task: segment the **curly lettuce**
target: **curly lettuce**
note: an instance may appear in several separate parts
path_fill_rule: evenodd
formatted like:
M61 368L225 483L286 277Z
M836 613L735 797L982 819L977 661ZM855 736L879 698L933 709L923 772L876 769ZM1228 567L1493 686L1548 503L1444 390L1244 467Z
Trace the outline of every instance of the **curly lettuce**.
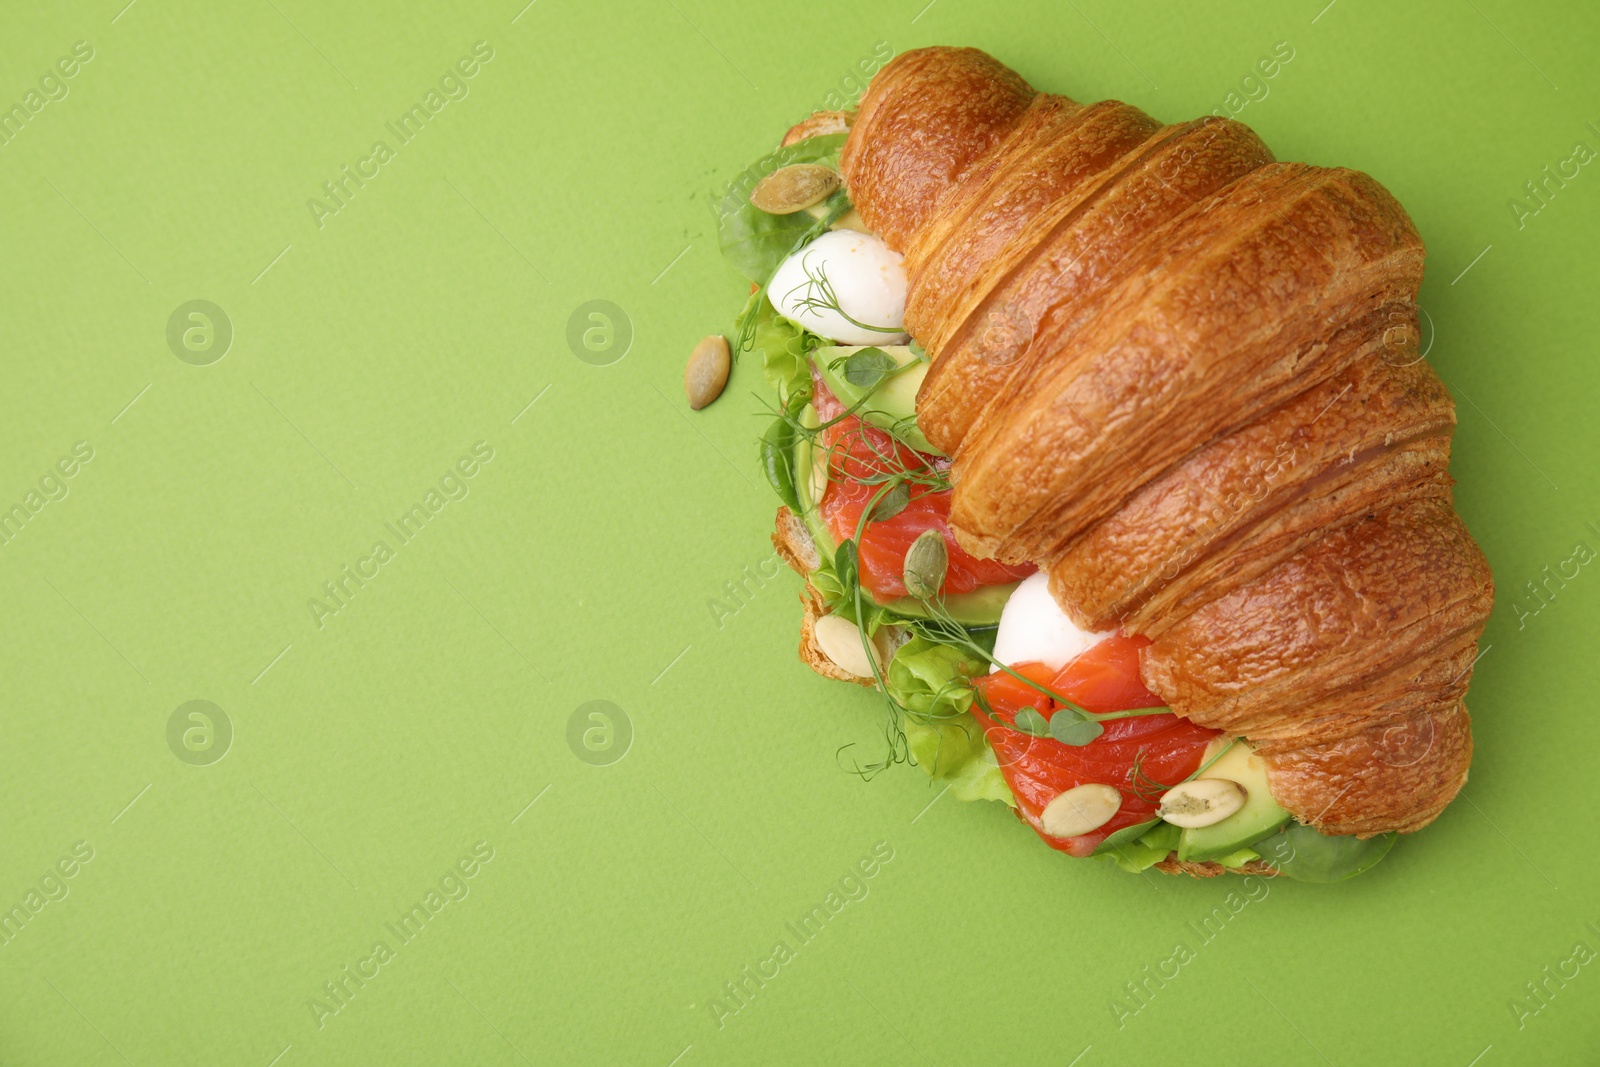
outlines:
M1177 826L1158 820L1151 820L1111 833L1095 850L1094 857L1114 863L1129 873L1138 873L1165 859L1171 851L1177 848L1181 831Z
M757 291L751 297L733 333L739 344L737 357L751 351L761 359L763 378L785 405L793 396L811 393L810 352L828 342L778 314L763 292Z
M1014 806L1015 802L991 748L974 719L968 713L974 696L968 680L983 667L981 660L958 648L915 636L897 650L884 675L889 695L910 713L903 726L911 756L932 780L946 782L952 795L961 800L995 800Z

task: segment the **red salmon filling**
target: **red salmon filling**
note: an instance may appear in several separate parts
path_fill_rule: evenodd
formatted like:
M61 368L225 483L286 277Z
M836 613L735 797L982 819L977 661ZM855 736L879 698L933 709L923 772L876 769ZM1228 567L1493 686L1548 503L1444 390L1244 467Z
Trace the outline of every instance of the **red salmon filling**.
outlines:
M1010 583L1035 572L1035 565L1010 566L970 555L957 542L949 526L950 492L911 484L909 502L902 511L886 519L869 521L857 544L861 585L883 604L908 594L903 581L904 559L913 541L926 530L938 530L946 545L949 566L940 592L945 595L965 593L982 587ZM830 481L820 503L821 514L836 542L856 538L860 517L883 483L869 480L893 471L941 471L948 467L948 459L914 451L875 426L851 415L822 430L818 439L828 459ZM814 375L816 411L824 423L839 416L845 408Z
M977 679L976 686L995 715L991 718L975 701L972 712L995 751L1002 772L1018 803L1018 813L1052 847L1075 856L1088 856L1114 831L1153 819L1161 793L1199 769L1209 741L1220 733L1169 713L1105 721L1103 734L1085 746L1069 746L1048 737L1040 738L1010 728L1018 711L1031 706L1049 720L1061 705L1002 671ZM1019 673L1096 714L1164 705L1162 698L1146 689L1139 675L1139 651L1151 642L1146 637L1117 635L1096 644L1057 672L1038 662L1010 666ZM1110 821L1088 834L1060 839L1043 833L1041 819L1044 808L1062 792L1088 782L1110 785L1122 793L1122 805Z

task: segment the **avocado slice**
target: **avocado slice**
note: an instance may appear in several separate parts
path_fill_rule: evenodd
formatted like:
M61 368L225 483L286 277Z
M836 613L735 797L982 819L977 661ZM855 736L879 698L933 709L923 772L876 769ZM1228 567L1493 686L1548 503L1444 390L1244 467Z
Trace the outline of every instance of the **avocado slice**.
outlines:
M1242 738L1205 771L1203 777L1227 779L1239 783L1248 792L1245 804L1238 812L1210 826L1183 829L1178 842L1178 859L1185 861L1219 860L1243 849L1275 831L1291 818L1290 813L1277 804L1270 792L1265 763Z
M796 443L794 470L795 486L801 509L801 518L822 556L831 560L837 545L832 534L814 502L813 472L816 449L811 438L802 435ZM970 626L997 625L1005 603L1020 582L983 587L967 593L953 594L944 598L944 607L954 620ZM883 605L901 616L927 617L927 607L914 597L904 597ZM814 428L820 423L814 407L808 404L801 412L799 418L803 427Z
M1003 606L1021 582L1013 582L1002 585L984 586L966 593L951 594L944 597L943 604L946 611L954 620L968 626L992 626L998 624ZM911 597L905 597L888 603L886 607L902 616L927 617L929 612L923 602Z
M831 534L814 501L817 494L813 485L815 446L810 436L799 435L795 446L794 481L801 512L800 516L822 556L831 560L836 546ZM814 405L808 404L800 411L799 420L803 427L814 429L820 424Z
M842 361L866 347L876 347L885 353L900 367L908 368L897 372L870 391L872 396L856 413L868 422L881 427L894 429L907 443L919 451L943 455L928 442L914 422L916 396L930 365L911 352L910 346L822 346L813 351L812 360L828 389L848 408L859 402L869 391L849 382L842 373Z

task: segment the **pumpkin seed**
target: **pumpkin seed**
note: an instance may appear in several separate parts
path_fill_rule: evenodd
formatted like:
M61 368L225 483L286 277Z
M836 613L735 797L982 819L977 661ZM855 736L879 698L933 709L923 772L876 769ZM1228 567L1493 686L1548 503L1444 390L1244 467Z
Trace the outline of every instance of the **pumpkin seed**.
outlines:
M805 209L825 199L841 186L842 180L836 171L820 164L800 163L780 168L762 179L751 192L750 201L755 207L769 214L786 215Z
M1213 825L1234 814L1243 807L1248 793L1240 784L1231 780L1218 778L1202 778L1180 784L1164 793L1157 810L1157 815L1166 822L1182 828L1199 828Z
M863 646L861 631L852 621L837 615L826 615L816 619L813 625L813 634L816 644L828 659L841 669L855 676L864 678L873 677L873 664ZM872 658L877 659L876 648Z
M717 398L724 389L728 379L731 359L730 346L726 338L720 335L710 335L696 345L685 367L684 387L691 409L698 410L705 407Z
M948 550L942 534L937 530L925 530L914 540L905 557L903 568L903 581L909 594L920 599L928 599L937 595L942 587L948 568Z
M1088 833L1110 821L1120 808L1122 797L1117 789L1109 785L1089 783L1065 791L1052 800L1041 813L1041 824L1046 834L1059 838L1073 837Z

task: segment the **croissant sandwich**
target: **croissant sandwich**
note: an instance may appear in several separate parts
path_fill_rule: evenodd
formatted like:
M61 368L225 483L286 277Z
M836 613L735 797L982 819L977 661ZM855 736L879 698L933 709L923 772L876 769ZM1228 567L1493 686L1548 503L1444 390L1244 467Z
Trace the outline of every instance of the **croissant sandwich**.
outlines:
M696 408L720 392L731 355L758 362L773 394L761 465L781 500L773 544L803 579L800 655L820 675L877 689L885 702L885 749L851 759L863 775L911 762L958 798L1002 801L1053 849L1131 869L1208 876L1234 871L1331 882L1367 870L1404 834L1428 826L1464 785L1473 748L1465 695L1494 593L1489 566L1452 507L1453 400L1420 354L1417 305L1425 248L1401 205L1367 174L1278 161L1244 124L1216 116L1168 126L1116 100L1087 105L1042 92L980 50L936 47L901 54L876 71L856 111L814 113L724 191L718 233L725 256L753 285L715 368L700 345L685 380Z

